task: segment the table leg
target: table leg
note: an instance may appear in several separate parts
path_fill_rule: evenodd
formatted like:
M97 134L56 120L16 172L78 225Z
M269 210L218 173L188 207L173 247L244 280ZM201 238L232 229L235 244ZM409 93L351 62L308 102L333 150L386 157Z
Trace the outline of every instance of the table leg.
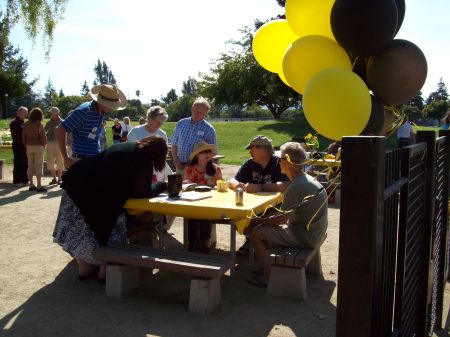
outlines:
M230 265L231 263L230 270L230 276L232 276L233 275L236 263L236 225L231 220L230 227Z
M188 220L187 218L183 218L183 242L184 250L187 251L188 251Z
M162 249L165 247L164 242L165 237L164 228L164 215L162 214L160 214L159 223L158 221L157 229L159 236L159 248Z

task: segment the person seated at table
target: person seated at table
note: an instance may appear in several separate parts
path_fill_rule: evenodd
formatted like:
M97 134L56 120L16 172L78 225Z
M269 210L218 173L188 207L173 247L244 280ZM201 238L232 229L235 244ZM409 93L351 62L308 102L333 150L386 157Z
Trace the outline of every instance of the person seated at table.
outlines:
M246 232L250 233L250 241L254 247L257 259L262 263L262 272L256 272L253 278L247 279L249 283L260 286L266 286L270 273L270 262L269 257L270 247L281 246L301 248L313 248L318 246L323 242L328 226L327 211L327 193L319 182L304 172L304 163L306 159L306 154L300 143L289 142L281 145L281 171L288 176L290 182L284 193L284 197L280 212L274 212L264 217L257 217L251 220Z
M153 168L163 170L168 149L165 139L154 135L137 142L115 144L97 155L74 163L63 176L63 182L61 186L64 190L61 199L60 207L53 235L54 241L75 258L78 265L79 279L83 280L97 276L100 283L104 281L105 273L105 264L91 256L96 247L126 242L126 218L123 211L123 204L130 198L150 198L156 196L167 188L167 184L163 183L152 184Z
M273 191L282 192L288 184L288 177L281 172L279 158L275 155L271 139L262 135L258 135L252 139L245 149L249 150L251 157L245 161L236 174L235 177L230 179L228 184L231 189L235 189L241 187L244 191L252 193L268 191ZM249 248L249 241L247 237L245 242L238 250L238 255L247 255Z
M185 171L185 179L190 182L199 185L215 186L217 181L222 179L222 173L220 167L211 161L217 148L214 144L208 144L204 141L199 143L195 144L194 148L189 157L190 161L187 165ZM210 247L211 231L212 223L210 220L188 219L188 250L203 253L209 253Z

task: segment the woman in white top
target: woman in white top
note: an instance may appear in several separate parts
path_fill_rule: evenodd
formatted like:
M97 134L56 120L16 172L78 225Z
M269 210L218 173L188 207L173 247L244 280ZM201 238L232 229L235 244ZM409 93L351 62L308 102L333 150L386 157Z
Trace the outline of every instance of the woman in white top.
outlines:
M128 135L128 141L137 141L147 137L152 136L158 135L165 139L167 144L167 137L166 132L160 129L163 123L168 119L168 115L165 109L159 106L153 106L148 110L147 115L147 120L146 124L140 125L132 129Z
M123 122L121 125L122 129L121 130L121 142L126 142L129 134L133 129L133 127L131 126L129 117L125 117L123 118Z

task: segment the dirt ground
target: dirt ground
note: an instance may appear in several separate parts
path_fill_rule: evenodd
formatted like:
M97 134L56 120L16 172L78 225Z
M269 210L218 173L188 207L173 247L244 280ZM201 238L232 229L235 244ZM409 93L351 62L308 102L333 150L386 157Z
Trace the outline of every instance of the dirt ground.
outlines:
M6 177L0 184L0 335L25 337L56 336L109 336L168 336L173 337L200 336L259 336L284 337L297 336L335 336L339 208L331 206L329 210L329 223L328 236L321 249L323 277L307 276L308 298L302 301L267 296L265 289L250 285L245 281L254 267L248 265L248 258L238 258L237 274L231 278L226 275L222 280L222 303L210 316L201 316L187 312L189 293L189 278L179 274L160 272L155 275L154 286L149 292L138 291L123 300L113 300L105 296L104 287L93 280L81 282L77 279L77 269L73 259L52 241L52 233L59 206L61 191L60 187L52 187L44 194L29 192L26 187L16 187L11 184L11 167L6 167ZM218 246L214 253L225 254L229 247L229 226L217 224ZM181 247L182 233L182 221L178 218L166 238L171 245ZM232 176L237 167L224 165L224 175ZM244 239L238 235L238 248ZM45 177L44 184L48 184L51 178Z

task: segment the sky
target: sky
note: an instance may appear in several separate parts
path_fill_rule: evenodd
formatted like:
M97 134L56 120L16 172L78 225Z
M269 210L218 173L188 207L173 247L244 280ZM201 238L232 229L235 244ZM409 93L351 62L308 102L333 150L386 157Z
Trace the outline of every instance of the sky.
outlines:
M208 73L214 60L232 47L225 42L231 39L241 40L240 27L252 26L255 19L265 20L285 12L274 0L172 0L168 1L142 0L69 0L63 19L56 27L49 61L45 58L40 37L33 43L26 37L20 23L14 27L10 36L11 43L20 48L22 54L29 62L28 79L40 78L33 90L42 92L50 79L57 92L62 89L65 95L79 95L85 80L90 87L95 77L93 69L98 59L105 61L114 74L118 85L130 99L136 98L136 90L140 90L142 102L149 103L151 99L159 99L173 88L180 94L182 83L190 77L199 79L199 73ZM450 89L450 43L450 21L449 0L406 0L406 12L404 21L396 38L409 40L418 46L424 53L427 59L428 69L427 79L422 91L424 99L435 89L441 77Z

